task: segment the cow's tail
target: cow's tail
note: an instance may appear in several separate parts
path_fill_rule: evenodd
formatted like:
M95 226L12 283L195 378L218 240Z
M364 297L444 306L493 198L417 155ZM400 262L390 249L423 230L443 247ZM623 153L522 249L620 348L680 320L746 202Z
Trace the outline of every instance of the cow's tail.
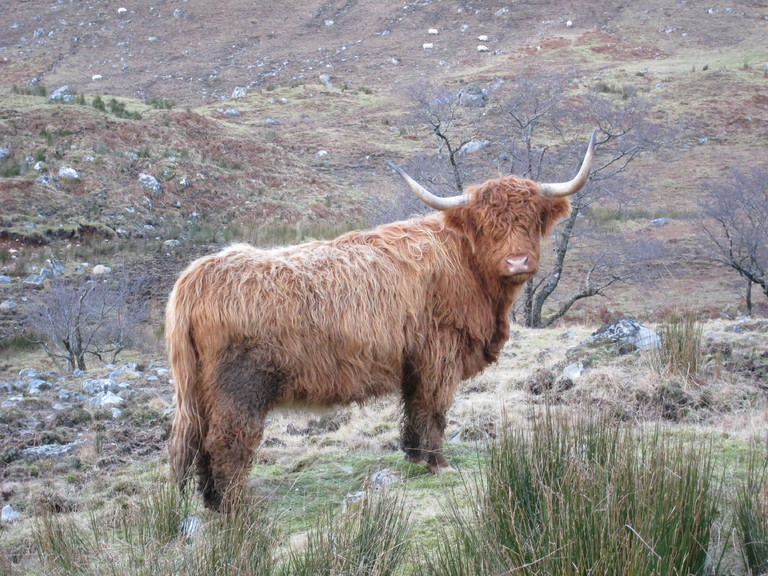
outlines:
M182 490L193 475L195 462L202 450L205 431L205 414L199 398L199 381L197 353L190 329L190 299L184 297L178 283L169 299L166 311L166 340L176 395L176 407L168 446L170 467L174 479Z

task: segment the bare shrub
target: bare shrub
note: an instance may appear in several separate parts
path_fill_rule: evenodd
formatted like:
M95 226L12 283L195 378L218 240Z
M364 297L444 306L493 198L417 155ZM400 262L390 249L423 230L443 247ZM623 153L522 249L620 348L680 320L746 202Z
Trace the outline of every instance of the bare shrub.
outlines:
M30 317L30 325L39 337L37 341L55 363L64 361L68 370L87 370L86 356L90 355L104 361L114 362L117 356L133 343L148 313L146 302L141 296L147 281L144 276L131 276L126 273L117 273L104 277L95 277L84 280L54 280L49 290L43 295L41 305L35 308Z

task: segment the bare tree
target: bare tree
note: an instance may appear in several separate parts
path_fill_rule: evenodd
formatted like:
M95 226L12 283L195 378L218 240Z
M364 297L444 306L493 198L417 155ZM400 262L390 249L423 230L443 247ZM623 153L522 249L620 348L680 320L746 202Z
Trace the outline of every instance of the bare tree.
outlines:
M31 326L39 337L37 341L54 362L65 361L68 371L87 370L86 356L91 355L103 361L106 355L111 363L132 341L141 323L147 317L147 307L140 296L146 280L119 274L113 276L93 278L78 282L56 279L43 297L41 304L30 317Z
M419 94L416 116L437 138L444 156L449 160L452 178L440 178L440 162L422 163L415 172L427 183L453 181L452 195L462 191L467 177L478 172L475 160L488 162L486 157L460 153L470 140L481 137L492 142L500 172L513 173L541 181L556 180L577 166L583 154L584 136L593 126L599 129L597 164L593 168L588 184L572 199L573 213L554 230L554 256L529 283L517 312L528 327L545 327L558 320L579 300L605 294L606 289L634 274L632 265L658 250L642 253L624 246L625 252L615 250L624 244L614 238L609 242L583 225L592 204L615 196L629 166L641 153L656 148L666 136L649 120L651 104L627 91L604 94L591 93L571 99L568 91L569 79L561 74L530 73L503 83L497 83L487 91L489 104L484 108L463 108L457 96L429 97L423 87ZM578 261L589 265L578 267L582 277L574 293L556 299L556 293L566 272L573 274L577 269L566 265L578 253ZM549 301L557 299L555 311L545 315Z
M745 279L747 284L746 299L747 313L752 314L752 284L758 285L764 294L768 295L768 166L754 166L746 170L734 169L726 181L705 184L702 200L702 209L708 220L703 223L702 229L715 250L714 259L732 269Z

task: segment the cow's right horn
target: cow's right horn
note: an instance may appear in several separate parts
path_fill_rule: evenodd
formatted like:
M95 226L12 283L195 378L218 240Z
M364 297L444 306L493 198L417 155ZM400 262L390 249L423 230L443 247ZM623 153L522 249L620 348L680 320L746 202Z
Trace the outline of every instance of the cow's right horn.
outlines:
M470 202L472 196L465 194L449 197L439 197L430 192L407 174L403 169L391 162L388 162L389 166L393 168L405 181L417 197L428 206L437 210L445 210L451 208L465 206Z
M577 192L582 188L587 181L590 173L591 165L594 154L594 148L597 130L594 130L591 136L585 156L580 169L575 178L568 182L558 183L539 183L540 190L544 196L568 196Z

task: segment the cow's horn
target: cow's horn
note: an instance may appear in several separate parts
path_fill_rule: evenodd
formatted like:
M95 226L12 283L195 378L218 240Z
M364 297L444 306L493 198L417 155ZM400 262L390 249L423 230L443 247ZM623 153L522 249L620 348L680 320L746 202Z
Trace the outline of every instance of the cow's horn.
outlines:
M468 204L472 197L467 194L464 194L451 197L439 197L430 192L407 174L403 169L391 162L388 162L389 166L393 168L405 181L417 197L428 206L437 210L445 210L451 208L464 206Z
M539 183L540 190L544 196L568 196L577 192L583 187L589 176L593 157L597 130L594 130L591 136L585 156L580 169L575 178L568 182L558 183Z

